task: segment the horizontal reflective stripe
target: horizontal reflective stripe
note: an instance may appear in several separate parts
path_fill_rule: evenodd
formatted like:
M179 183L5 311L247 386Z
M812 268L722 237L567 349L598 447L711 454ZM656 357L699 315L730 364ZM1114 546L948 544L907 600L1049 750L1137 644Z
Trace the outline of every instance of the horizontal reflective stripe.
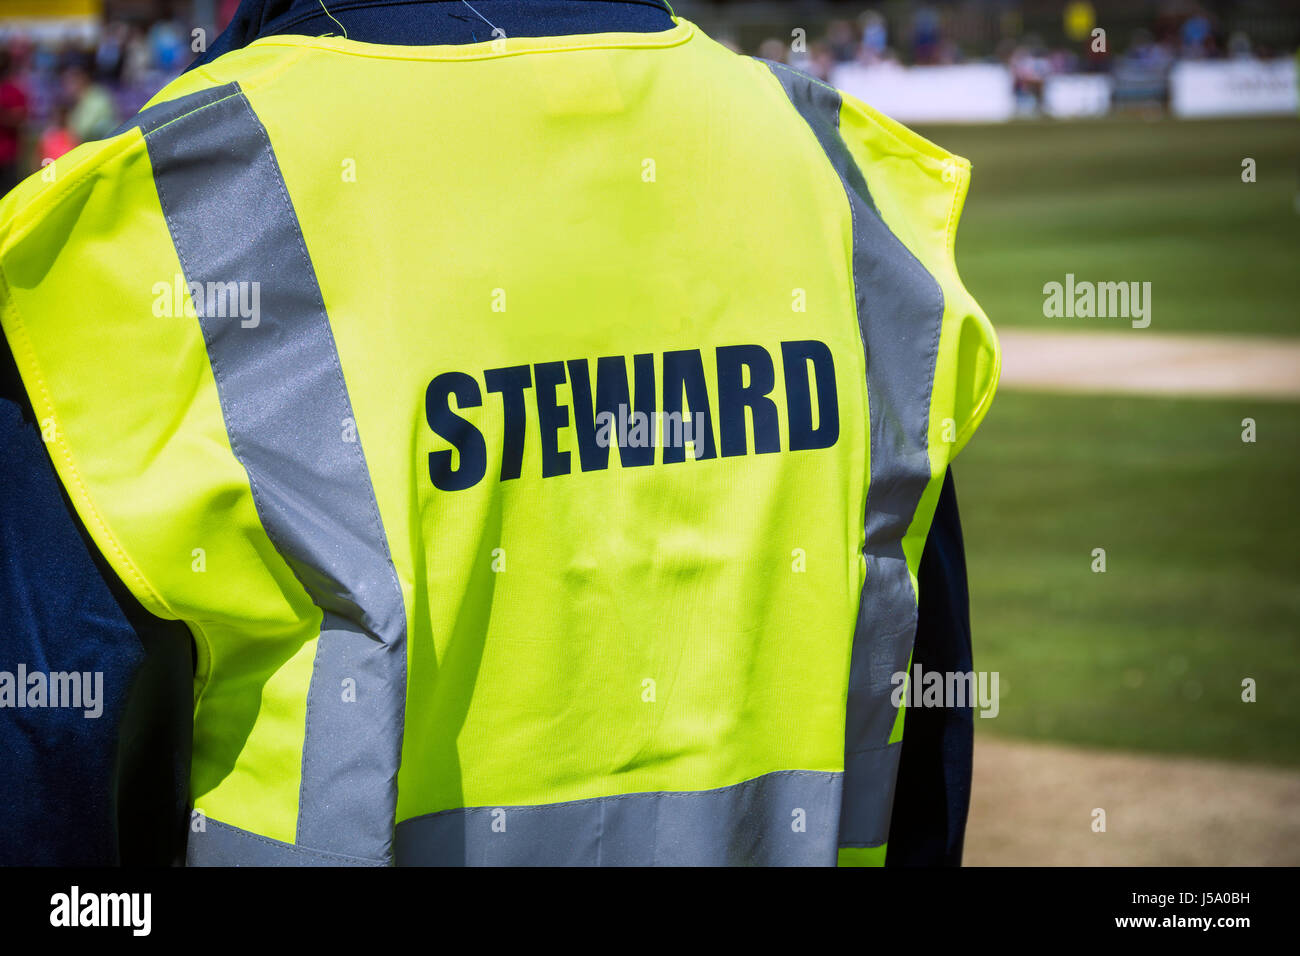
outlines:
M395 854L399 865L604 865L763 866L836 864L842 776L839 772L779 771L728 787L702 791L634 793L538 806L481 807L444 811L398 823Z
M401 865L786 865L877 864L885 846L837 848L841 773L786 770L732 786L709 791L630 794L539 806L484 807L447 811L405 821L397 827L397 862ZM380 866L384 861L328 853L274 840L208 818L202 831L190 834L186 864L196 866ZM862 779L861 791L880 794L875 816L891 801L893 775L902 744L893 744L881 751L855 756L851 774L883 773L891 785L882 787L879 780Z
M320 851L268 838L210 819L205 819L202 824L203 830L189 833L186 857L188 866L384 866L385 860L364 859Z

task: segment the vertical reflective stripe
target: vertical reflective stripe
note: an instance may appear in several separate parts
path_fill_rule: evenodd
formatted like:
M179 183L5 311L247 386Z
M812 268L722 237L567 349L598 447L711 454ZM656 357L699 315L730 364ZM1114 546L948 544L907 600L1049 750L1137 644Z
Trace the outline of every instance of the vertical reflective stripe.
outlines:
M840 818L840 846L872 847L886 843L901 752L902 741L872 749L854 749L846 742L844 781L845 785ZM887 699L882 702L873 694L874 688L854 687L852 674L849 709L851 718L855 707L876 706L893 715L897 712ZM859 645L869 642L872 634L859 631L855 634L854 658L859 654Z
M260 316L223 316L195 302L233 452L246 470L257 511L266 533L323 614L308 697L296 844L318 851L391 863L406 681L404 603L359 438L347 440L354 418L321 290L266 130L237 86L232 93L145 132L161 204L187 281L260 292ZM343 702L343 679L355 680L355 702Z
M853 644L847 707L845 784L840 835L841 846L872 847L886 842L900 745L887 743L897 714L890 700L892 674L905 670L915 636L917 605L901 543L932 474L927 447L930 407L944 306L941 286L883 222L872 200L865 178L839 132L841 97L837 90L780 64L765 61L807 123L843 183L852 218L853 273L858 321L865 348L870 426L871 471L866 504L865 547L866 575Z

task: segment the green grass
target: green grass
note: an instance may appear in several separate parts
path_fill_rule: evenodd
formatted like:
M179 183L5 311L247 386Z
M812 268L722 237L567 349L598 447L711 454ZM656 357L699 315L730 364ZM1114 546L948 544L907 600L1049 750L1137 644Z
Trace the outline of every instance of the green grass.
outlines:
M1068 742L1300 765L1300 405L1276 402L1033 395L1000 393L984 426L954 467L967 544L976 668L1001 672L1001 716L976 722L979 731ZM1241 702L1241 680L1256 679L1258 702ZM1243 444L1241 420L1257 420L1257 443ZM1106 549L1106 573L1091 571L1094 548Z
M1073 273L1077 280L1152 282L1152 331L1203 331L1258 334L1300 335L1300 217L1294 205L1300 182L1300 121L1294 118L1182 122L1121 119L1079 123L1031 122L985 127L919 127L921 133L973 162L973 180L957 242L958 264L966 284L997 326L1028 325L1117 330L1130 327L1124 319L1044 318L1042 285ZM1246 156L1256 160L1256 183L1243 184L1241 162Z

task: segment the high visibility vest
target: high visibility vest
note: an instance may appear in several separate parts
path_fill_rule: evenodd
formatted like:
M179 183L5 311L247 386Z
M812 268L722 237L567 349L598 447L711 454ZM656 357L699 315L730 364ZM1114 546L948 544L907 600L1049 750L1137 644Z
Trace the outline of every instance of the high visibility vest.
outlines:
M401 47L289 35L261 39L173 82L121 133L81 147L21 184L0 206L3 326L63 484L103 555L150 613L188 624L196 646L191 863L860 864L884 859L904 718L889 698L908 664L916 625L916 571L945 470L987 412L999 373L996 337L956 273L952 246L970 165L837 90L781 65L734 54L681 18L665 33L498 39L466 46Z

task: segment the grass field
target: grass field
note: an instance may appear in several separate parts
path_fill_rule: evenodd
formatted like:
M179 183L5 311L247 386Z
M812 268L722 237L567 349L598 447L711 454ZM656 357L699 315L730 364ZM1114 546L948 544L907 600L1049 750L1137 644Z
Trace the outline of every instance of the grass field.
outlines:
M968 550L976 667L1001 672L1002 715L975 723L982 733L1300 766L1300 405L1282 402L1034 394L1003 389L982 429L955 467ZM996 325L1106 330L1141 336L1183 331L1300 336L1300 217L1293 203L1300 184L1300 120L1288 119L1186 122L1119 119L1084 123L1029 122L997 127L925 127L920 132L974 162L974 177L956 249L963 278ZM1125 319L1049 319L1042 316L1043 285L1070 272L1078 279L1152 282L1151 328L1135 331ZM1242 420L1258 421L1257 443L1242 443ZM1257 681L1257 703L1242 703L1242 679ZM1256 159L1257 183L1240 180L1244 157ZM1094 548L1105 548L1107 572L1092 572Z
M1003 392L977 438L954 466L966 538L977 668L1001 672L1001 716L976 722L980 731L1078 743L1300 765L1300 499L1300 406L1282 402L1063 396ZM1241 421L1248 416L1257 421L1257 442L1243 444ZM1244 677L1257 681L1257 703L1241 702ZM1106 572L1092 572L1094 548L1105 548Z
M1044 318L1042 285L1073 273L1079 280L1152 282L1152 325L1141 334L1159 331L1215 331L1235 333L1300 334L1300 217L1294 203L1300 184L1300 118L1184 122L1129 119L1068 123L1044 121L981 127L919 127L921 133L973 162L973 180L957 243L958 263L966 283L995 324L1118 329L1130 327L1124 319ZM1242 159L1256 160L1256 183L1242 183Z

